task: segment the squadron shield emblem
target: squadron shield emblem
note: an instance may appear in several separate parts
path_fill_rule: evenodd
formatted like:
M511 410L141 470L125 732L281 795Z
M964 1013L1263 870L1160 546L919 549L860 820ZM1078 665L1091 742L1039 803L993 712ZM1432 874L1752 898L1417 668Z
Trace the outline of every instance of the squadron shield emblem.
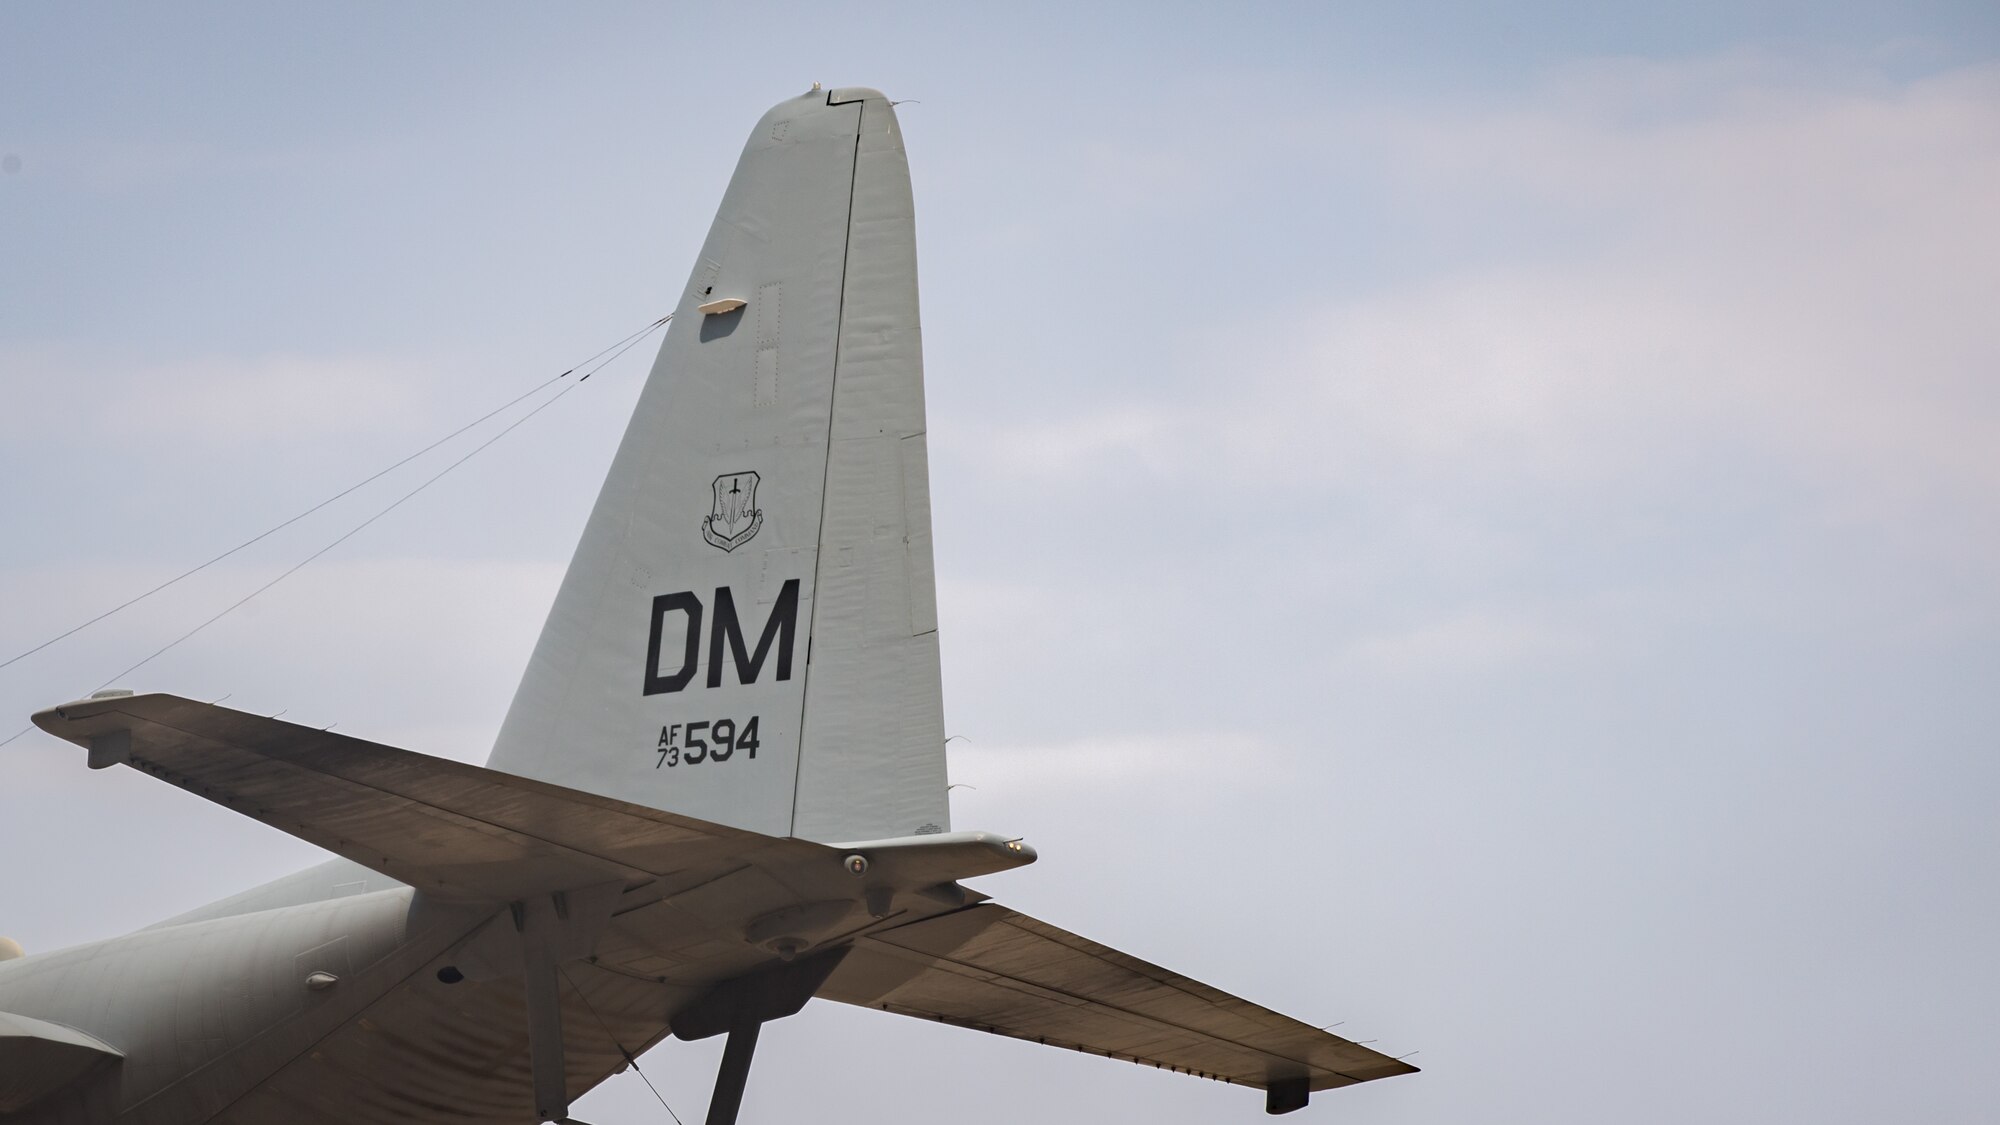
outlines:
M714 479L712 511L702 522L702 536L706 542L728 553L755 536L763 523L763 513L756 503L756 492L760 479L759 474L753 471L723 474Z

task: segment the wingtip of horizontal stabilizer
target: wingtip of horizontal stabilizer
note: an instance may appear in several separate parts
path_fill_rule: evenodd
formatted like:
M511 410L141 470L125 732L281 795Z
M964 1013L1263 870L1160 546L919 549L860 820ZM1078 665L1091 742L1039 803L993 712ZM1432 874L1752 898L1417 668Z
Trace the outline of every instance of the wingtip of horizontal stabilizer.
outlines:
M70 725L116 711L136 700L152 698L154 693L138 695L127 689L108 689L95 692L88 696L48 707L34 713L30 718L34 725L45 732L69 739L74 732L68 730Z
M163 698L178 699L156 693L137 695L126 689L99 690L88 697L36 712L31 718L33 724L45 732L85 748L88 752L87 764L94 770L129 763L131 751L131 720L115 718L119 712Z

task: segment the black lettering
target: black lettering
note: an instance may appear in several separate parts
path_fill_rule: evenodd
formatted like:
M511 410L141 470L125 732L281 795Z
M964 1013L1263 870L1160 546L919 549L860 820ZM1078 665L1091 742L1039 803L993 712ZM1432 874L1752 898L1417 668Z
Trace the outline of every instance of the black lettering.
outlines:
M777 644L776 679L781 681L790 679L796 626L800 580L791 579L784 582L753 653L746 655L744 637L738 620L731 590L727 587L717 588L715 609L710 635L710 658L706 685L712 688L721 686L725 654L733 659L739 682L746 685L755 682L775 640ZM698 601L690 621L691 626L698 626L700 609ZM657 645L659 613L655 610L655 649Z
M652 607L643 694L648 695L682 691L692 680L699 665L701 628L703 616L703 605L692 591L655 596ZM673 611L686 614L686 638L683 662L678 671L664 676L659 674L664 618Z
M706 741L698 737L698 732L709 727L710 723L705 721L687 723L687 750L684 760L689 764L698 764L705 760L707 745Z

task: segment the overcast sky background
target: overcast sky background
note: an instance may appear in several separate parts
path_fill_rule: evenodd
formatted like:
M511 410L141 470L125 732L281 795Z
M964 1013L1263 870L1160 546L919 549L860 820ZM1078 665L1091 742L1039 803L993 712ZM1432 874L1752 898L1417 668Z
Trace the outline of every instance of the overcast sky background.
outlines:
M1988 1121L2000 1096L2000 689L2000 15L1991 4L1526 4L1345 6L708 6L670 15L647 7L6 5L0 27L0 660L325 498L669 311L751 124L810 83L877 86L899 99L917 197L946 700L957 824L1027 835L1043 861L980 886L1011 906L1376 1046L1426 1073L1320 1096L1309 1115L1344 1122ZM123 680L473 761L483 760L645 373L649 344L250 606ZM74 748L35 732L0 750L0 928L35 952L115 934L311 863L311 848L130 771L87 772ZM828 1003L766 1030L745 1121L1254 1120L1255 1093ZM1 738L37 709L83 694L335 537L470 447L457 442L134 610L0 671ZM701 1115L720 1042L660 1047L643 1061L684 1121ZM630 1074L578 1104L588 1120L666 1119Z

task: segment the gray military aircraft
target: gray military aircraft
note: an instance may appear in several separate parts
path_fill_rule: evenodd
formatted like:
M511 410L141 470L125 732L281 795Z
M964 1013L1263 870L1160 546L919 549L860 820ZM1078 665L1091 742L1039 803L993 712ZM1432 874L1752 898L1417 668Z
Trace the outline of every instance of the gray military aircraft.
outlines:
M816 88L769 111L752 132L485 768L168 695L109 692L37 713L37 726L86 749L90 768L131 767L330 851L338 859L117 939L0 962L0 1119L10 1124L565 1122L571 1102L665 1038L728 1036L707 1121L734 1122L760 1027L821 997L1264 1090L1272 1114L1304 1107L1311 1092L1414 1071L1415 1067L993 903L961 882L1035 861L1019 838L952 828L947 800L911 186L895 111L875 90Z

